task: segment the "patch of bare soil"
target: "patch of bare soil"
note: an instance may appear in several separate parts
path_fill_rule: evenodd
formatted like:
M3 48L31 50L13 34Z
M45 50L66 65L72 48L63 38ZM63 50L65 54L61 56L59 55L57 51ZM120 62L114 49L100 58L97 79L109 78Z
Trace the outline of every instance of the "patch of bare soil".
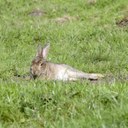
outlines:
M35 9L31 11L28 15L36 17L37 16L43 16L46 12L40 9Z
M119 21L116 22L116 23L119 27L123 27L128 26L128 16L126 17L125 17Z
M97 0L88 0L87 3L91 5L96 4Z
M77 19L77 17L69 16L66 15L62 17L59 17L53 20L57 23L62 24L63 24L63 23L72 21Z

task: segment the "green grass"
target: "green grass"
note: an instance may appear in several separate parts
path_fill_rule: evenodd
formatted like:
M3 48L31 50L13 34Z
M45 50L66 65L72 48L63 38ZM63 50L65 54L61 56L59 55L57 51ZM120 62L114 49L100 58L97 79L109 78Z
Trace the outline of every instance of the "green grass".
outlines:
M97 3L93 5L89 5L86 0L50 0L52 1L44 0L22 0L18 1L14 0L2 0L0 3L1 7L0 16L0 75L0 128L65 128L127 128L128 126L128 57L128 27L120 27L116 25L116 21L120 20L127 15L128 7L128 0L97 0ZM110 78L104 82L98 83L91 83L87 81L68 82L46 81L42 81L38 80L34 81L29 81L18 79L14 77L15 70L17 70L19 75L27 74L32 60L35 55L37 45L41 42L42 46L46 42L51 42L51 47L48 60L58 63L65 63L77 68L86 72L94 72L110 75ZM65 15L73 17L70 21L68 20L63 23L59 23L55 22L56 18L65 16ZM33 16L29 15L34 9L39 9L44 12L42 16Z

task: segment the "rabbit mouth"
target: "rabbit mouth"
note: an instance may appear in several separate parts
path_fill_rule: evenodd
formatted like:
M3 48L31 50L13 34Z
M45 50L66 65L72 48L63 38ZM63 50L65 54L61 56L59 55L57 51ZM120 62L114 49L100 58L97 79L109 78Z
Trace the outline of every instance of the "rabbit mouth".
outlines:
M33 75L33 76L34 81L37 77L37 75Z
M30 75L31 79L34 79L34 81L37 77L37 75Z

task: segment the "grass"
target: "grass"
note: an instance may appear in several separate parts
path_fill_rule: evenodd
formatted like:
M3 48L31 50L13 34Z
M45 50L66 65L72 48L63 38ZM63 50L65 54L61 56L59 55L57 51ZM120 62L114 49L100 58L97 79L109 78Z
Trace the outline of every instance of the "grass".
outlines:
M128 72L128 42L128 27L118 27L115 22L120 20L127 15L128 8L128 4L127 0L99 0L93 5L88 4L86 0L69 1L55 0L49 1L37 0L29 1L4 0L0 2L1 7L0 16L0 60L1 60L0 67L0 127L3 128L9 127L10 128L38 128L42 127L59 128L120 128L128 128L128 88L127 84ZM42 81L38 80L34 81L28 81L19 79L15 79L14 74L16 69L20 75L28 74L31 61L35 55L37 45L41 42L42 46L46 42L51 42L51 47L48 59L53 62L60 63L65 63L84 71L89 72L97 72L112 76L105 82L97 83L91 83L87 81L68 82L46 81ZM31 12L37 9L41 10L41 16L36 16ZM62 18L63 22L60 23L57 18ZM69 16L69 18L65 20L63 16ZM111 77L115 77L114 81Z

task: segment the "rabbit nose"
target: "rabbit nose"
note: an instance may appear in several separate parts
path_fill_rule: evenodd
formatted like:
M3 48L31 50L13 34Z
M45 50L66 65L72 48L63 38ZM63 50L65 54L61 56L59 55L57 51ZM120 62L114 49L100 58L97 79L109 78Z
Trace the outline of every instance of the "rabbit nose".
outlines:
M30 69L30 73L34 75L35 73L35 72L31 67Z
M32 79L36 79L37 77L36 71L33 71L31 67L30 69L30 76Z
M36 77L38 73L38 72L33 70L31 73L32 73L32 75Z

